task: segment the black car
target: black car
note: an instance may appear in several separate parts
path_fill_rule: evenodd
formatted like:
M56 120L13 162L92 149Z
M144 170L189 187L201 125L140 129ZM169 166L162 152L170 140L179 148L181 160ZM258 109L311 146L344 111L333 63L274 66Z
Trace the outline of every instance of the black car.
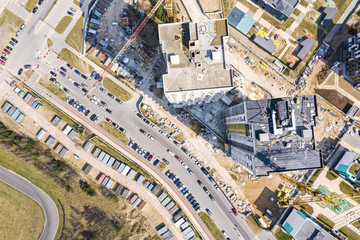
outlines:
M50 74L54 76L55 77L58 75L52 71L50 71Z
M68 68L73 69L73 67L69 64L68 63L66 64Z
M12 51L14 49L8 46L6 46L6 49L9 49L7 50Z
M32 13L37 13L35 12L39 9L37 8L39 7L35 6L32 11Z
M114 95L110 94L112 93L107 93L107 94L110 98L114 99Z
M119 127L119 130L124 133L126 133L126 130L121 127Z
M139 113L135 114L141 119L143 119L143 116Z
M103 101L100 102L100 103L105 106L107 106L107 103Z
M15 38L11 38L11 39L14 43L18 43L18 42Z
M6 60L8 59L3 56L0 57L3 61L8 61Z
M188 154L188 151L183 147L181 147L181 150L186 154Z
M94 121L95 122L99 119L96 114L94 114L90 116L90 120Z
M69 102L70 106L71 105L73 104L75 100L73 99L72 98Z
M21 67L18 72L18 75L21 75L23 71L23 69Z
M87 92L89 91L84 88L82 88L82 90L85 94L89 93Z
M63 72L67 72L67 69L63 68L65 67L60 67L60 68Z
M74 82L74 84L77 88L81 88L80 84L79 84L76 82Z
M85 79L86 81L88 78L86 75L82 74L81 73L81 77Z
M63 76L65 77L67 75L62 71L58 72Z
M98 80L100 78L100 74L98 73L97 72L94 78L96 80Z
M42 4L44 0L39 0L38 3L38 5L41 5Z
M84 114L86 116L88 116L90 112L90 110L86 110Z
M106 108L106 110L110 115L112 112L110 109Z
M68 14L71 16L75 15L70 11L67 11L67 15Z
M67 88L63 88L64 92L65 92L69 94L70 92Z
M13 46L15 46L15 43L11 41L9 41L9 44Z

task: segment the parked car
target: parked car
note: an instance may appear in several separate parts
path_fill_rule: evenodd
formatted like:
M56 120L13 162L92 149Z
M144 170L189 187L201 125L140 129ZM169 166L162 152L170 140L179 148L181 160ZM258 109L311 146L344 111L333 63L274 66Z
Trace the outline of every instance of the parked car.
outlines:
M96 114L94 114L90 116L90 120L95 121L93 122L97 122L99 119Z
M155 166L157 166L160 161L157 159L153 162L154 167Z
M56 80L56 78L51 78L49 79L51 82L55 82Z
M54 76L55 77L58 75L52 71L50 71L50 74Z
M82 74L81 73L81 77L86 80L89 78L85 75L83 74Z
M78 88L81 88L81 85L76 82L72 83Z
M143 129L139 129L139 130L142 134L146 135L146 133Z
M10 50L8 51L13 51L13 48L12 48L8 46L6 46L6 49Z
M42 4L44 0L39 0L38 3L38 5L41 5Z
M6 54L10 54L10 51L6 50L8 49L3 49L3 50Z
M108 92L102 87L100 87L100 91L104 92L104 93Z
M75 9L71 7L69 9L74 12L76 12L76 9Z
M209 193L209 191L208 190L204 185L203 189L208 195Z
M67 68L66 70L65 68L61 66L60 68L63 72L67 72Z
M197 180L198 184L202 187L204 187L203 183L199 180Z
M96 73L96 75L94 77L95 80L98 80L100 78L100 74L98 73Z
M215 200L211 194L209 194L209 198L213 201L215 201Z
M9 56L4 52L1 52L1 55L5 57Z
M73 17L74 13L70 11L67 11L67 15L68 13L71 17L72 15Z
M9 41L9 44L13 46L15 46L15 43L11 41Z
M81 87L86 88L84 89L88 89L88 86L86 84L82 83L81 82Z
M86 116L88 116L90 112L91 111L87 109L84 114Z
M110 94L112 93L107 93L107 94L110 98L114 99L114 95Z
M65 77L66 75L63 71L59 71L60 74Z
M96 71L94 71L90 74L90 78L92 78L96 75Z
M110 114L112 114L112 110L111 110L107 108L105 109L107 113L108 112Z
M19 36L21 32L19 31L18 30L15 36L18 37L19 37Z
M64 92L65 92L69 94L70 92L67 88L63 88Z
M29 64L27 64L23 66L25 67L23 68L27 69L31 68L31 65Z
M124 128L120 127L119 126L119 130L124 133L126 133L126 130Z
M107 118L106 117L106 121L110 123L114 123L113 122L111 119Z
M22 24L20 28L20 30L24 30L25 28L25 24Z
M18 71L18 75L21 75L23 71L23 69L21 67Z
M232 212L233 212L235 216L238 216L238 214L235 208L232 208Z
M107 106L107 103L103 101L100 101L101 104L105 106Z
M76 69L75 68L74 72L79 75L81 75L81 72Z
M169 162L164 158L162 158L162 160L165 164L169 165Z
M120 104L124 103L123 102L117 98L114 100Z
M68 63L66 64L69 69L73 69L73 67L69 64Z
M8 61L6 60L8 59L3 56L0 57L3 61Z
M36 13L38 9L38 8L39 7L35 6L32 11L32 13Z
M17 44L18 42L15 38L11 38L12 41Z
M207 213L211 216L212 215L211 211L207 208L205 209Z

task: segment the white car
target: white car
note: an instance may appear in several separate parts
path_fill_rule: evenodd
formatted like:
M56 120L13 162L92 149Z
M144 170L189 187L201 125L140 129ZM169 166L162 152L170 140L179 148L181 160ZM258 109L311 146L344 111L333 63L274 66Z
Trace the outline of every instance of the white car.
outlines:
M38 54L41 56L43 55L41 51L39 50L36 51L37 53Z
M97 104L97 103L94 99L90 99L91 102L95 104Z
M20 37L19 36L21 32L19 30L16 34L16 37Z
M72 83L74 83L74 80L72 78L68 77L68 80Z
M150 140L154 140L154 139L149 133L147 136Z
M101 100L94 95L92 97L92 99L96 100L94 101L98 101Z
M55 85L56 85L60 88L62 88L62 85L60 83L56 82L55 81Z
M175 156L175 154L169 149L167 149L167 151L170 155Z
M20 28L20 30L24 30L25 26L25 24L22 24Z

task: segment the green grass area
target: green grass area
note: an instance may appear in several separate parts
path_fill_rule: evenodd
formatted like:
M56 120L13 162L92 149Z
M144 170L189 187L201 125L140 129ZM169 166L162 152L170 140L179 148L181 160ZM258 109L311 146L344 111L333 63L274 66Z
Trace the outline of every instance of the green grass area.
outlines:
M360 203L360 194L351 186L345 182L343 180L339 185L340 191L344 193L345 194L359 196L359 197L355 198L352 199L357 202L359 205Z
M332 181L333 180L337 179L339 177L335 174L337 173L335 173L330 170L326 173L326 178Z
M24 71L22 75L23 76L25 80L29 80L35 71L33 70L28 69Z
M296 7L296 9L294 9L293 13L295 16L299 16L301 14L300 9L299 11Z
M301 5L305 7L307 7L309 3L307 0L301 0L300 2L300 6Z
M359 228L360 228L360 220L356 220L356 221L351 223L354 227Z
M217 169L213 168L209 170L209 172L211 175L215 175L213 174L217 171L215 170Z
M71 65L76 68L81 72L85 74L90 74L94 69L93 67L81 59L67 48L62 48L59 54L59 55L63 60L67 62Z
M356 163L355 163L350 167L349 172L349 173L354 174L352 175L356 176L356 174L360 168L360 164Z
M73 28L68 35L65 40L66 44L67 44L76 50L76 51L81 52L82 46L82 38L84 21L84 17L82 16L81 16L76 23Z
M259 234L262 230L262 229L257 222L252 214L251 214L245 219L249 227L255 235Z
M65 92L54 84L54 83L44 79L40 79L38 83L47 89L58 97L62 100L65 101L67 96Z
M70 16L64 16L60 21L57 26L56 26L54 30L58 33L60 34L64 33L64 32L67 28L71 22L73 18Z
M28 0L25 5L25 9L29 12L31 13L33 9L37 4L39 0Z
M208 214L204 212L201 212L198 214L204 223L210 231L214 238L218 240L225 240L225 238L224 236L212 219Z
M331 229L335 226L335 223L329 219L324 215L323 214L319 214L316 219L321 223Z
M49 48L52 48L53 47L53 43L52 39L48 38L47 40L47 44Z
M80 1L76 0L73 0L73 3L77 6L81 7L81 5Z
M285 21L281 23L270 15L268 13L264 12L261 17L261 18L265 20L275 27L284 31L291 26L291 25L295 20L294 18L290 17Z
M1 238L4 239L39 239L42 232L45 221L45 217L41 208L36 202L29 197L13 188L1 181L0 182L0 223L1 221L0 228ZM21 231L19 231L19 226L21 226Z
M280 41L280 44L276 50L274 54L274 56L279 57L280 55L283 51L288 45L284 42L284 43Z
M323 170L324 169L319 169L317 170L316 170L314 174L312 176L308 182L309 185L312 185L316 180L320 174Z
M5 7L0 16L0 29L3 35L8 35L9 37L13 33L19 30L20 27L23 23L24 25L24 20L19 17L15 14L6 8Z
M300 205L299 206L310 215L311 215L315 212L314 211L313 207L308 204L305 203Z
M125 101L129 101L132 97L132 95L123 88L113 81L106 77L105 78L102 83L105 89L107 90L116 97L125 102Z
M292 238L289 234L284 231L283 231L281 227L278 227L274 233L275 238L278 240L292 240Z
M108 132L119 140L125 144L127 144L129 143L129 139L126 134L122 132L117 128L115 128L112 124L108 123L110 122L102 121L99 125Z
M320 29L318 27L314 22L315 21L311 18L317 19L319 15L320 14L313 11L308 11L305 16L303 20L301 22L296 28L293 32L291 36L296 40L300 38L305 36L305 31L308 33L312 34L316 40L321 41L323 40L325 36L324 32Z
M347 239L352 240L356 240L360 239L360 235L359 235L351 229L349 227L345 226L339 229L340 234L341 233L347 237Z
M161 171L163 171L166 167L167 165L163 162L160 160L160 161L156 167Z

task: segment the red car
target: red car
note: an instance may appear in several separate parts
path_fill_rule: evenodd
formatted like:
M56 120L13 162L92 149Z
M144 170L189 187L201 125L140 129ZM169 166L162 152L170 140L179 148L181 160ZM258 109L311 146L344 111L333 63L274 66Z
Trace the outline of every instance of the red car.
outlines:
M0 59L0 64L5 65L5 62L1 60Z
M6 50L8 49L3 49L4 52L8 54L10 54L10 51Z
M235 216L238 216L238 214L235 208L232 208L232 212L233 212Z
M179 161L181 161L181 157L180 159L179 156L175 155L175 158Z
M148 158L149 161L151 161L153 157L153 155L150 155Z
M146 132L144 130L140 129L139 131L143 134L146 135Z
M106 121L110 123L113 123L111 122L113 121L108 118L106 118Z

